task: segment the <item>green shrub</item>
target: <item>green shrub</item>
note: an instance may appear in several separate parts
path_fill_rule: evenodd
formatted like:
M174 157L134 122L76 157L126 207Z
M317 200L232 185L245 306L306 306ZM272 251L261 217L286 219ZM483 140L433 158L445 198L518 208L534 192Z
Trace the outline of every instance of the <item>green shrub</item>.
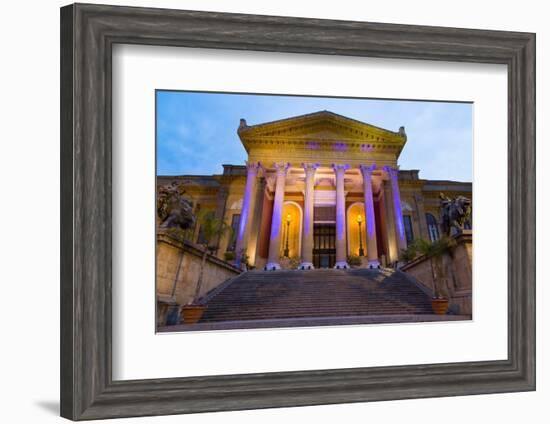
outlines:
M249 262L249 258L250 258L248 254L244 253L244 250L241 255L241 264L246 266L248 270L249 265L250 266Z
M453 247L456 246L456 241L450 237L444 236L439 239L433 242L422 239L417 240L415 243L416 248L419 253L428 257L439 257L446 253L451 253Z
M400 255L400 259L401 261L406 263L411 261L415 259L418 255L418 247L416 243L416 242L410 245L405 249L401 250Z
M299 257L292 257L291 259L290 257L289 265L291 269L297 269L299 266L301 262L301 258Z
M361 266L362 264L362 262L361 257L360 257L356 255L349 255L347 259L349 265L352 266Z
M234 252L232 251L226 251L224 254L224 259L229 262L235 260L236 256Z

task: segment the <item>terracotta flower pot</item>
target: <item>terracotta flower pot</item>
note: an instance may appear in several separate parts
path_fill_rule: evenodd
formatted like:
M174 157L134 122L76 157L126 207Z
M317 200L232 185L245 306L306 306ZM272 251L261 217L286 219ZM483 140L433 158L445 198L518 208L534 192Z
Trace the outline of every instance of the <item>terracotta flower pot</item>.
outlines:
M203 314L206 309L206 306L198 305L187 305L182 307L183 324L194 324L198 322L201 318Z
M433 298L431 301L432 309L435 314L441 315L445 315L447 312L449 304L449 299L442 298L442 299Z

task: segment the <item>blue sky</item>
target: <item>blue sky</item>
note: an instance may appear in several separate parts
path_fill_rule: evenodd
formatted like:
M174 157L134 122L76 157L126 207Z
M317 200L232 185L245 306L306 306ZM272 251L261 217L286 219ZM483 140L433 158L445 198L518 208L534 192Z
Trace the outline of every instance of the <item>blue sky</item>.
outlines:
M246 118L248 126L323 110L327 110L394 131L398 130L400 126L405 126L408 140L398 162L402 169L420 169L420 178L472 181L472 105L463 103L427 102L395 100L350 99L239 94L201 93L170 91L157 91L157 175L209 175L222 173L222 164L244 164L247 155L236 133L240 118Z

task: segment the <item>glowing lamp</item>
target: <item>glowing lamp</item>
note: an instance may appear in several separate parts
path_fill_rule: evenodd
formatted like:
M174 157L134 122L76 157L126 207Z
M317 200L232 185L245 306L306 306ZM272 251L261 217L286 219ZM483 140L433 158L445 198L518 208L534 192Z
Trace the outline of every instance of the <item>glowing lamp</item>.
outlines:
M286 240L285 244L284 255L285 257L289 257L289 232L291 220L291 214L288 214L287 217L286 222L287 226L286 231Z

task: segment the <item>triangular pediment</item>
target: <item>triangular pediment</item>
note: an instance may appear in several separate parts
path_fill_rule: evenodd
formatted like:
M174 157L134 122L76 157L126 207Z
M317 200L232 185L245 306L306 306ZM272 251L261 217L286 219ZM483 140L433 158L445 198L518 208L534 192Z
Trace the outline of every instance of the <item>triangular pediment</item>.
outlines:
M299 162L314 160L320 163L331 163L335 160L345 161L351 163L368 163L376 161L392 164L397 160L406 142L406 136L403 126L396 132L388 130L363 122L327 111L321 111L310 114L297 116L250 126L242 119L238 131L238 135L249 156L249 160L269 163L276 159L282 162L292 161Z
M246 120L241 120L238 133L246 148L249 143L265 141L270 141L283 139L296 142L331 142L386 142L391 143L400 142L404 144L406 136L402 127L397 133L379 127L327 111L322 111L313 113L260 124L251 126L247 125Z

